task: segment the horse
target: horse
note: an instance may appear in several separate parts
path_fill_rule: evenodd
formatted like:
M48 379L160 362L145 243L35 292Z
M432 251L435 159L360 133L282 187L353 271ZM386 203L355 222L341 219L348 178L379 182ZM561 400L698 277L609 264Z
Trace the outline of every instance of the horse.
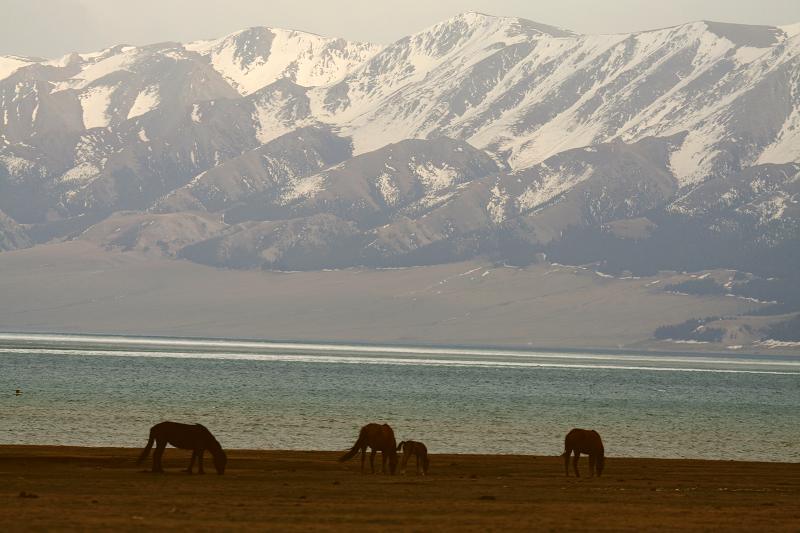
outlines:
M186 424L166 421L155 425L150 429L149 439L147 444L137 461L137 465L145 460L149 454L154 442L157 444L153 457L152 473L163 473L161 461L165 447L169 444L180 449L189 449L193 451L187 472L191 475L195 460L198 460L198 474L204 474L203 457L205 450L209 450L213 457L213 462L218 474L224 474L227 461L227 457L220 444L208 429L200 424Z
M397 451L403 451L403 457L401 461L401 473L405 474L407 463L412 456L416 456L416 470L417 474L420 474L420 463L422 463L422 475L426 475L429 467L429 463L427 447L423 443L415 441L409 440L400 442L397 447Z
M391 474L394 476L397 464L397 455L396 442L393 430L388 424L380 425L376 423L371 423L362 427L357 440L350 450L339 459L340 463L349 460L361 450L361 472L364 473L364 465L366 449L371 447L370 460L371 472L375 474L374 458L377 451L382 451L382 472L386 474L386 463L388 458Z
M565 436L565 450L563 454L565 471L566 475L569 476L569 457L574 452L573 468L575 472L576 477L580 477L578 466L579 454L584 453L589 455L590 478L596 473L599 478L604 468L604 447L599 433L593 430L577 429L572 430Z

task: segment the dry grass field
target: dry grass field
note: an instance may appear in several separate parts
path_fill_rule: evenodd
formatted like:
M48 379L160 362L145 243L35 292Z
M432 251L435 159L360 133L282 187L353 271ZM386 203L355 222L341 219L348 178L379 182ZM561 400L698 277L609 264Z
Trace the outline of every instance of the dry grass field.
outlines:
M358 460L339 464L337 452L261 451L231 450L226 474L189 475L180 471L188 464L189 452L169 448L164 456L165 474L152 474L134 463L139 450L130 449L5 446L0 447L0 523L5 531L66 530L343 530L482 531L499 530L691 530L798 531L800 527L800 464L609 458L603 478L565 478L559 457L476 455L432 455L430 476L417 476L411 467L407 476L361 475ZM588 474L586 458L580 463Z

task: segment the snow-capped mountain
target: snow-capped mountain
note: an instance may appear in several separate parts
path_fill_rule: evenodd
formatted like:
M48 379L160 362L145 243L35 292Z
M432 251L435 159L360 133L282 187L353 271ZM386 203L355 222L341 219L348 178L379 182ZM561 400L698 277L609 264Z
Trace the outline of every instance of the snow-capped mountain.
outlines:
M87 238L111 247L152 251L211 264L249 268L316 268L360 264L390 266L448 261L484 254L522 262L542 252L573 261L605 261L619 269L753 265L757 256L785 262L800 248L798 213L800 166L800 26L746 26L703 21L633 34L585 35L521 19L465 13L387 45L352 42L288 30L253 27L215 40L118 47L51 60L0 56L0 248L12 249L56 238ZM796 266L777 269L794 274Z
M357 151L372 149L404 138L442 135L463 139L480 148L506 156L513 168L525 168L564 150L620 139L629 143L650 136L668 136L685 131L691 132L670 163L683 184L693 184L729 164L782 163L799 157L794 111L798 103L797 80L800 40L779 29L701 22L671 28L628 35L581 36L539 27L516 20L465 14L390 46L338 84L325 90L318 99L325 104L318 114L326 120L345 126L355 139ZM770 110L766 117L757 116L755 103ZM735 142L735 155L725 146Z
M193 51L208 59L213 68L243 95L248 95L280 79L286 79L305 87L326 86L341 79L380 49L380 45L325 38L304 32L260 27L254 27L233 34L218 40L193 42L184 46L186 50Z

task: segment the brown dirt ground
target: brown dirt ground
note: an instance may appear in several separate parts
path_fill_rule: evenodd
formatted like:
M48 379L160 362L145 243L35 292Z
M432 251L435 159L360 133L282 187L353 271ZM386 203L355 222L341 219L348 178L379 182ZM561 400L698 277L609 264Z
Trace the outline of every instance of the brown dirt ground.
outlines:
M411 467L407 476L360 475L357 458L348 463L337 463L338 452L260 451L230 450L227 474L188 475L180 471L188 464L189 452L169 448L164 457L165 475L151 474L135 465L136 449L0 446L0 522L4 531L59 530L142 530L146 529L239 530L467 530L654 530L658 529L800 531L800 464L609 458L602 479L565 478L559 457L476 455L432 455L430 476L417 476ZM589 468L584 457L581 463L586 474ZM37 497L21 497L23 491Z

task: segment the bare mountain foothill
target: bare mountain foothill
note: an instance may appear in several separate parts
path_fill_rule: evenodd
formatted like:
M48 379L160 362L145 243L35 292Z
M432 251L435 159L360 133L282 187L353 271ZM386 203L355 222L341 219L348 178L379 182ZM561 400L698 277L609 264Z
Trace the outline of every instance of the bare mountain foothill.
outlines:
M800 340L800 26L752 26L703 21L630 34L584 35L523 19L466 12L383 46L257 26L212 40L115 47L53 59L0 56L0 257L4 306L0 327L7 330L87 331L404 342L684 350L798 352ZM15 267L37 257L54 269Z
M760 337L776 317L740 316L769 306L747 298L724 294L693 295L663 287L695 280L697 276L663 272L655 276L614 278L587 268L544 263L520 267L476 261L391 269L357 268L304 272L246 271L215 268L184 261L156 257L137 251L119 253L79 240L0 254L0 291L6 304L0 310L0 330L11 332L57 332L320 341L353 341L384 344L425 344L563 349L586 349L792 353L792 349L762 344ZM661 326L682 323L696 317L735 317L717 320L725 332L721 339L705 341L657 340L653 334Z

